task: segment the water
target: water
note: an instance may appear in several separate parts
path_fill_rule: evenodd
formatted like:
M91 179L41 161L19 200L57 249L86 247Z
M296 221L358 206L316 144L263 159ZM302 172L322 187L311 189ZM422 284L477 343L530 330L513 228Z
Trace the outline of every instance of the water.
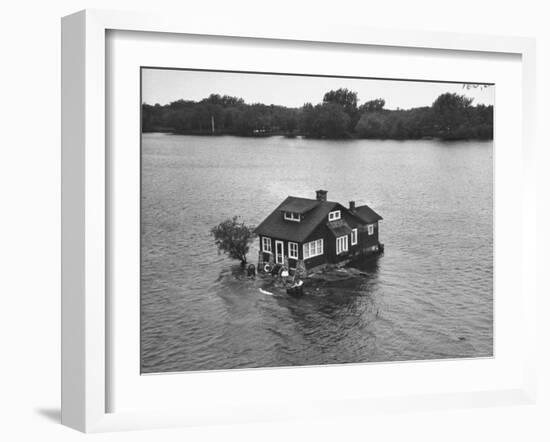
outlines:
M145 134L142 145L142 237L141 312L142 373L156 372L347 363L491 356L493 351L493 269L492 214L493 150L491 142L383 141L328 141L274 138L203 137ZM366 277L308 287L304 298L291 298L261 278L252 280L242 276L238 264L219 254L209 233L211 227L236 213L249 224L257 224L289 194L314 198L315 189L328 189L328 199L346 204L350 200L369 204L384 217L380 229L380 239L385 245L385 255L365 267ZM257 243L248 255L251 262L257 261ZM261 293L260 287L274 294Z

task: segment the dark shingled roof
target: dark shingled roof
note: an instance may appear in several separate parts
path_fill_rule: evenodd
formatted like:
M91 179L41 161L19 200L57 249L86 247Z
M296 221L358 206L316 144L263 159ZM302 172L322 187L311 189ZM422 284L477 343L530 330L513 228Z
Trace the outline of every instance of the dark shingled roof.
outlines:
M300 214L306 213L316 207L319 201L312 199L293 197L288 197L279 207L280 211L294 212Z
M256 234L297 242L303 242L314 230L319 224L327 219L329 212L339 203L327 201L322 202L312 199L300 198L289 196L254 230ZM301 222L284 221L282 211L289 211L288 207L312 207L304 214Z
M355 211L353 213L365 222L369 223L373 223L375 222L383 219L382 217L369 207L365 205L363 206L356 207Z
M256 234L300 243L307 239L310 234L322 223L325 223L335 236L342 236L351 232L351 228L343 219L327 222L328 218L328 213L338 207L344 210L348 210L336 202L327 201L289 196L254 230ZM364 223L373 223L382 219L382 217L369 207L365 205L357 207L354 211L349 212ZM300 213L303 219L299 222L286 221L283 217L284 211L291 212Z
M326 224L329 229L334 235L335 237L339 237L351 233L352 230L345 220L342 219L338 220L329 222Z

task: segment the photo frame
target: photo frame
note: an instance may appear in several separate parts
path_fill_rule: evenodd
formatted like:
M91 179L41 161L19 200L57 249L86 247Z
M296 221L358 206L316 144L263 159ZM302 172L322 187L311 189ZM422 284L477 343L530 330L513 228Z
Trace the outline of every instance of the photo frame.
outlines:
M79 12L62 20L62 409L62 423L85 432L279 419L362 414L371 412L496 405L515 403L533 403L535 387L534 361L535 355L534 340L536 311L535 264L535 195L533 119L535 94L534 43L531 39L406 31L396 31L308 25L300 28L250 23L212 23L205 19L160 17L144 14L92 10ZM116 326L117 312L110 299L119 274L113 271L110 245L117 231L111 228L116 199L113 193L109 146L113 139L106 126L113 114L109 106L112 77L108 68L120 54L109 50L108 33L139 33L142 44L148 38L187 36L211 36L230 45L234 40L290 46L304 43L329 45L335 51L366 46L383 49L398 48L403 52L427 48L442 55L447 52L475 54L480 59L491 54L513 55L518 58L521 68L521 105L520 138L514 154L521 166L521 218L517 260L521 263L521 278L514 282L516 300L524 345L512 369L503 364L500 383L491 385L464 383L453 389L445 378L449 374L437 363L429 363L431 376L441 370L441 381L431 390L407 391L401 383L392 391L379 391L373 396L360 389L352 394L346 388L327 394L317 391L309 379L316 379L309 368L275 369L208 374L187 373L186 405L166 410L157 402L148 409L129 411L113 406L109 398L118 378L110 375L117 359L109 338ZM428 364L392 364L317 367L328 380L341 375L360 377L367 373L391 372L396 378L406 375L420 379L427 375ZM273 402L261 402L258 387L276 383L275 378L294 385L304 399L300 401L273 395ZM228 383L239 387L248 383L250 391L237 400L235 394L240 390L224 391ZM219 402L212 402L212 397L190 384L203 386L205 382L214 386L211 395L220 394ZM172 389L179 375L163 376L163 388ZM480 370L476 364L471 364L472 373L485 370L487 376L495 367L488 365ZM145 387L158 390L151 377L144 377ZM446 364L458 370L465 366L455 361ZM498 240L495 244L495 255L504 253ZM496 322L504 322L505 317L495 316ZM497 167L496 181L503 178Z

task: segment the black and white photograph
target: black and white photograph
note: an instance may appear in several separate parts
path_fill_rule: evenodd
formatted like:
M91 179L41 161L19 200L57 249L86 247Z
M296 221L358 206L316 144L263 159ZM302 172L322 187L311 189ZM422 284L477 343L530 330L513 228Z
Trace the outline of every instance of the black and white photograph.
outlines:
M141 67L140 316L141 374L178 372L493 357L493 128L495 84L425 79L361 78L317 75Z
M55 1L20 0L3 6L2 137L2 346L3 354L0 441L111 442L360 442L408 442L550 442L549 322L550 178L546 123L550 118L550 28L544 2L462 1L454 8L435 0L378 2L351 0L332 2L284 0L264 4L248 0L196 2L115 0Z

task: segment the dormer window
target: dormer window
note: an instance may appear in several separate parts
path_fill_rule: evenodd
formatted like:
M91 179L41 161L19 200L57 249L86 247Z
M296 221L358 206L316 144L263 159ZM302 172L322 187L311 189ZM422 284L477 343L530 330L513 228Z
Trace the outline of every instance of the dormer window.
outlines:
M289 221L300 222L300 214L293 212L289 212L285 211L284 214L284 219Z
M329 212L328 219L330 221L338 220L341 219L341 212L340 210L336 210L336 211Z

